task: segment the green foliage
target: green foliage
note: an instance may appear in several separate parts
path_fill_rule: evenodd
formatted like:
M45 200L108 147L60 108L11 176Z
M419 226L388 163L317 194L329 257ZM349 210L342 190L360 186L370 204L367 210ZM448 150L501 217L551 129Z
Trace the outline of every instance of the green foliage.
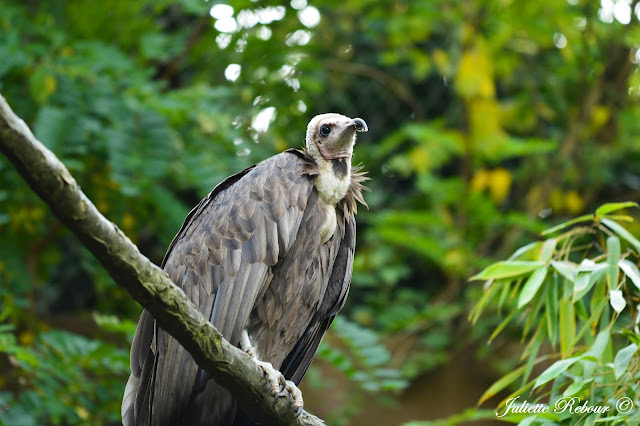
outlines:
M531 244L517 251L511 259L488 266L472 279L485 281L485 294L470 314L474 322L490 307L505 310L507 315L492 335L492 340L514 319L522 325L522 339L528 341L521 354L522 365L493 384L480 399L481 403L520 381L515 390L501 402L498 411L503 411L507 400L518 397L535 402L542 402L555 409L548 413L512 418L516 423L543 424L551 420L563 424L592 424L596 422L634 424L640 421L640 408L623 406L629 401L637 401L639 395L640 359L638 355L640 311L640 275L637 267L640 257L638 240L618 222L632 220L629 216L618 213L621 209L638 206L631 202L602 205L592 215L563 223L545 232L549 237L542 243ZM610 406L606 413L575 413L562 409L572 398L588 402L589 406ZM534 366L547 366L538 374L533 372ZM552 351L540 349L549 345Z
M5 391L0 392L0 423L8 425L71 424L106 424L119 421L119 401L122 391L120 376L129 371L129 355L127 351L96 339L89 339L73 333L55 330L40 333L32 347L19 346L12 326L6 325L0 328L0 351L7 355L13 366L18 369L16 373L21 385L26 389L17 396ZM127 333L131 333L132 328L128 326Z
M377 336L372 330L363 328L354 323L342 318L337 318L333 327L333 331L348 351L343 351L324 342L318 352L318 357L330 363L348 378L358 384L362 389L370 392L381 391L396 391L404 389L408 384L399 370L387 367L391 360L391 355L384 345L380 344Z

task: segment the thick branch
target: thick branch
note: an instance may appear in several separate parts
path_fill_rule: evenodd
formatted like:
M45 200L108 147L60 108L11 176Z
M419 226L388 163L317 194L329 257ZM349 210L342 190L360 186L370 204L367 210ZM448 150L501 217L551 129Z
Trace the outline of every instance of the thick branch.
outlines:
M23 120L15 115L4 98L0 94L0 150L10 161L37 195L45 201L61 222L71 229L100 262L117 283L126 290L155 317L159 325L173 336L190 352L197 364L211 374L217 382L227 388L238 401L240 406L256 420L265 424L322 425L322 420L306 412L294 419L293 400L289 395L278 397L275 405L262 372L247 354L227 342L208 320L204 318L181 290L173 284L167 275L144 256L117 226L104 217L82 191L67 169L54 154L35 138Z

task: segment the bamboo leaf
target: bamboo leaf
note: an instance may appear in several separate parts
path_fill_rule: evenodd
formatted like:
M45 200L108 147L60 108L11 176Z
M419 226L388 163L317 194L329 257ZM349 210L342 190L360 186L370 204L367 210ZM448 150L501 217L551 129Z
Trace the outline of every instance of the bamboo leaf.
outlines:
M640 272L635 264L626 259L621 259L618 265L623 271L625 274L633 283L640 290Z
M578 274L578 275L575 281L574 290L574 294L572 300L574 302L579 299L580 299L582 295L588 291L589 281L590 283L591 272L582 272Z
M612 220L606 218L602 218L601 222L608 227L613 231L619 236L631 244L637 252L640 252L640 242L632 234L619 224Z
M610 340L611 334L609 330L603 330L599 332L589 350L587 353L593 356L599 360L604 352Z
M573 357L557 361L553 364L542 373L540 375L535 382L534 389L537 388L554 379L565 371L572 365L582 357Z
M511 384L523 374L525 370L526 366L524 365L520 367L504 376L491 385L483 394L480 398L477 403L478 406L504 389Z
M572 347L575 336L576 329L574 307L573 303L571 302L572 288L573 283L567 282L564 283L563 296L559 306L560 338L560 346L562 354L568 354Z
M614 374L617 381L620 377L624 374L628 367L634 354L638 351L638 345L632 343L628 346L620 350L616 355L614 361Z
M608 203L601 206L595 211L595 217L601 217L606 215L609 213L619 210L631 207L638 207L638 204L634 202L620 202L618 203Z
M611 306L618 314L622 312L626 306L626 302L624 298L623 294L621 290L610 290L610 302Z
M597 267L593 268L590 272L580 272L576 281L574 289L573 302L581 299L589 292L596 282L600 280L607 269L608 265L603 263L601 264L597 264ZM585 282L584 280L588 280Z
M562 223L546 230L541 233L543 236L548 235L568 227L577 223L593 220L594 216L593 214L586 214Z
M545 314L547 318L547 330L549 339L552 345L555 347L557 341L558 329L558 298L559 300L558 291L558 283L557 274L554 274L554 278L548 287L546 295L546 305Z
M557 239L556 238L552 238L545 241L541 250L539 260L546 263L550 260L556 247L557 243Z
M509 260L513 260L534 249L542 245L542 243L538 241L536 242L530 243L517 249L509 258Z
M512 319L518 311L519 310L512 310L512 311L496 328L492 333L488 341L492 341L504 328Z
M594 308L590 317L584 324L569 346L565 349L568 351L572 349L579 341L587 330L591 327L593 323L598 321L600 319L602 312L607 305L607 299L603 297L599 304ZM608 330L602 330L608 333L611 332ZM574 323L574 333L575 331L575 321ZM566 353L564 349L563 348L563 353Z
M577 273L577 266L574 262L566 261L559 261L551 260L551 266L558 272L568 280L571 281L575 281Z
M472 281L477 280L500 279L517 277L526 274L544 266L544 263L535 261L500 261L489 266L479 273L469 279Z
M609 289L616 289L617 287L619 275L619 269L618 265L620 260L620 241L618 237L614 236L607 237L607 257L608 269L609 285Z
M535 270L530 276L524 285L522 290L520 294L518 305L518 309L522 307L531 301L537 292L544 281L547 273L547 267L543 267Z
M583 388L585 384L591 383L594 379L593 377L589 377L591 378L587 378L580 380L576 381L567 387L563 394L564 397L568 397L572 396L576 394Z

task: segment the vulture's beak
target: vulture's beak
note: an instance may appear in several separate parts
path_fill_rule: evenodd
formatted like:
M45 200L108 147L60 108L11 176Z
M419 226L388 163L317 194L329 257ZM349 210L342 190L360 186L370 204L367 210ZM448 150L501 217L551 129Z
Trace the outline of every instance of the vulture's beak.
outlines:
M353 118L349 124L349 126L354 127L357 132L366 132L368 131L368 127L366 123L363 119L359 118Z

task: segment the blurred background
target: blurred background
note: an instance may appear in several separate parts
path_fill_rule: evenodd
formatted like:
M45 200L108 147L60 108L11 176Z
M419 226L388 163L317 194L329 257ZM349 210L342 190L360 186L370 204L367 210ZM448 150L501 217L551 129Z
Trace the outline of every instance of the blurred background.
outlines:
M333 111L367 120L370 132L359 136L354 159L369 171L368 209L359 208L357 250L349 302L329 332L302 386L307 408L333 425L391 425L456 416L453 420L491 419L498 397L476 409L476 403L488 386L515 366L522 346L516 325L488 344L488 336L502 318L491 308L472 326L468 320L470 306L482 296L482 284L468 282L469 277L490 263L506 257L552 224L589 212L604 202L640 199L640 33L638 0L464 0L351 0L125 1L0 1L0 92L40 139L59 156L100 211L117 224L149 258L158 264L189 210L223 178L287 148L302 147L307 121L316 114ZM61 225L2 156L0 166L0 422L9 425L118 424L122 392L129 373L128 350L141 307L109 277L69 231Z

